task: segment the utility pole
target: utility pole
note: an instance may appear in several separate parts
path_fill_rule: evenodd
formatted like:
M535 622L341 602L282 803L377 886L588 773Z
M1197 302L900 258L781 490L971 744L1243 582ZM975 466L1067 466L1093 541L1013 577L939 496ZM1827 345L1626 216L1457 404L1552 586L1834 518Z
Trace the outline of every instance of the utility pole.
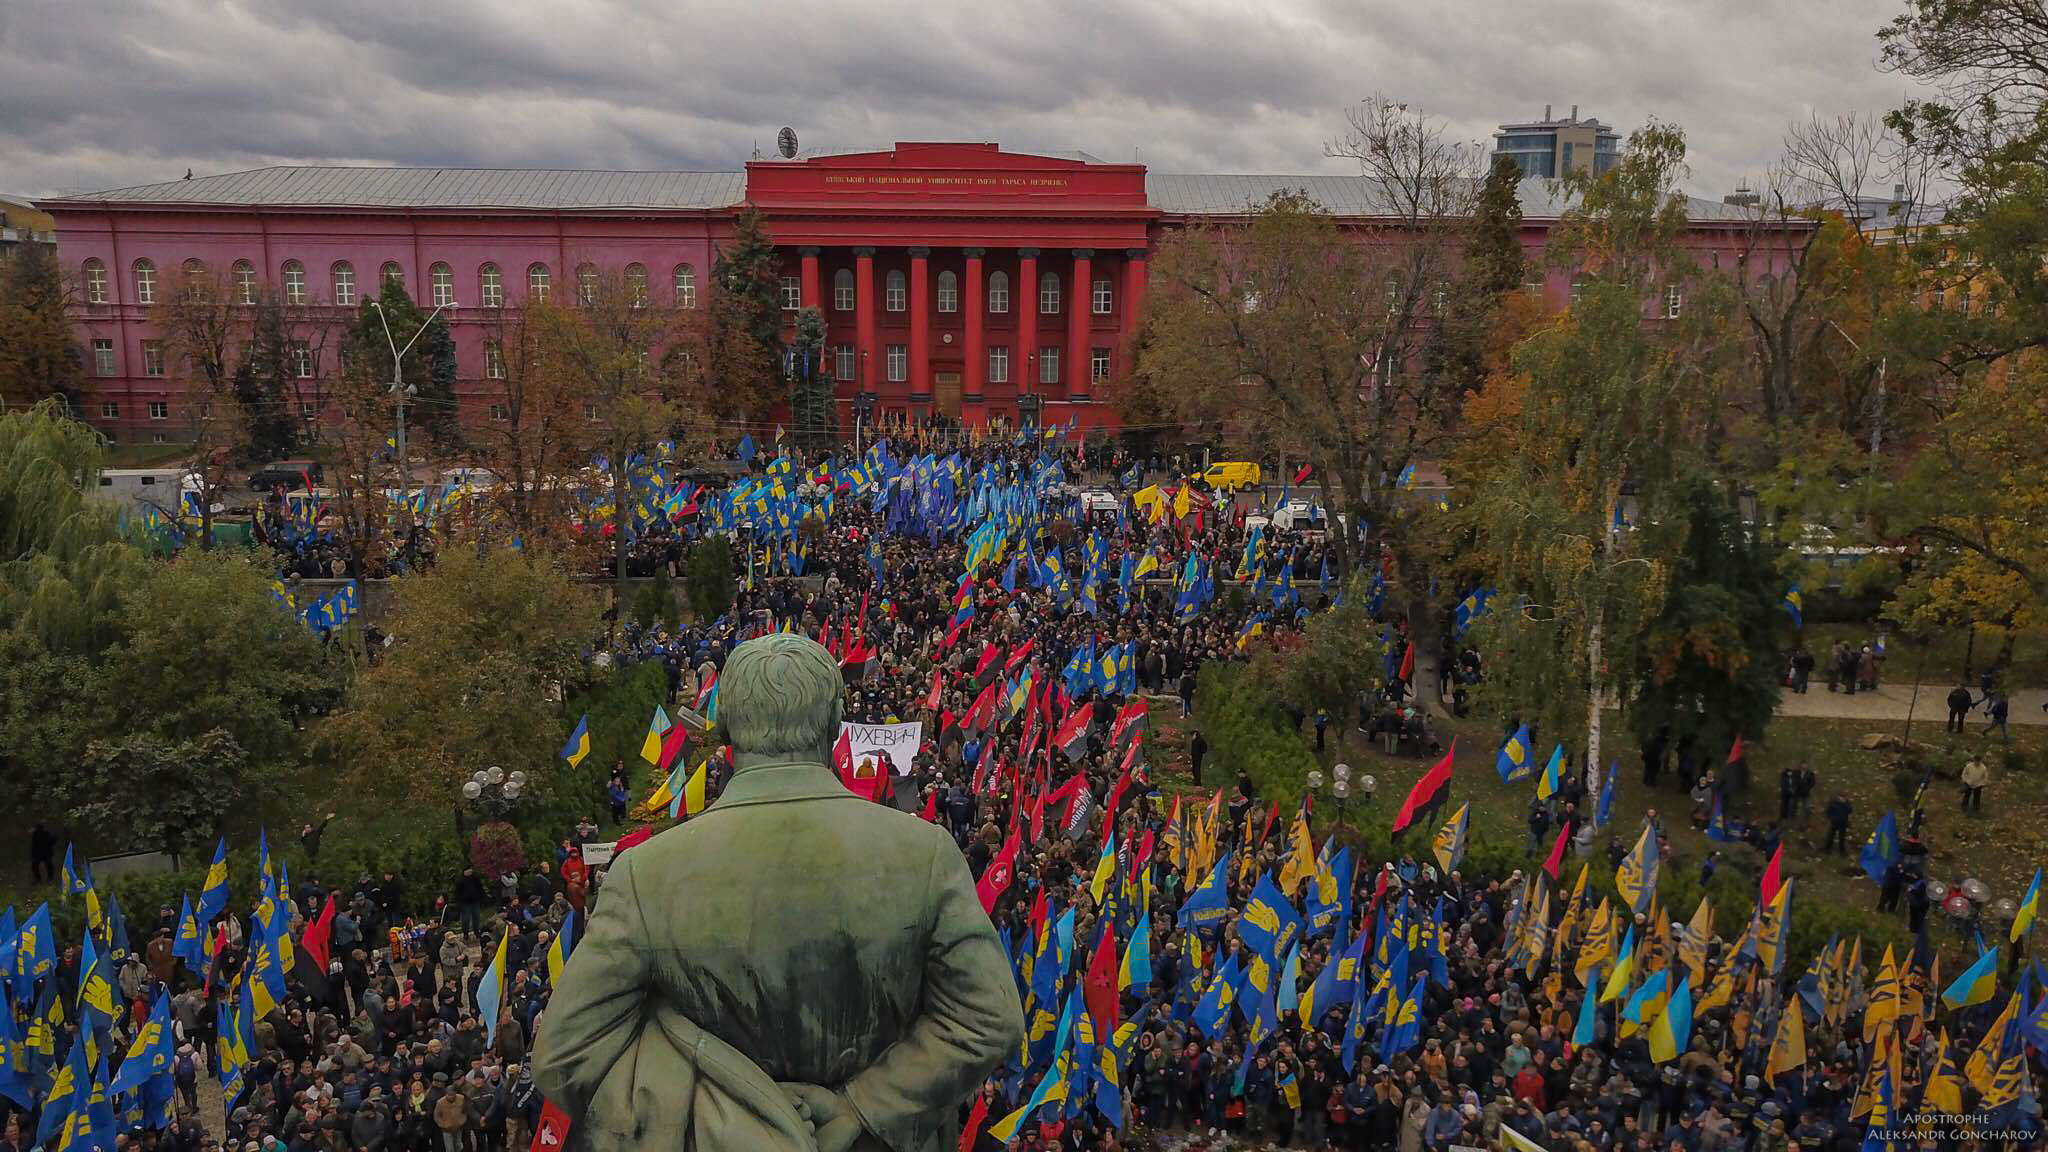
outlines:
M389 326L388 318L379 301L373 299L368 303L377 312L393 357L393 371L390 391L394 399L396 424L395 446L398 468L398 501L402 506L407 502L409 483L405 410L407 397L416 393L416 386L406 384L403 380L401 365L403 355L411 349L439 313L454 304L437 305L408 341L403 350L397 347Z

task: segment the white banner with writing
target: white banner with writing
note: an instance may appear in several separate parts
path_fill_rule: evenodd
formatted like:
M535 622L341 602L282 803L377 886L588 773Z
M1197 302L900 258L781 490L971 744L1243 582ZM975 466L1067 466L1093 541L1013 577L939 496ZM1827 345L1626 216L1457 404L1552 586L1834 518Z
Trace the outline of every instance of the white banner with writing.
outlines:
M912 772L913 759L922 744L922 721L881 725L859 724L842 724L842 732L848 739L852 761L857 767L866 758L881 756L889 760L896 776L907 776Z

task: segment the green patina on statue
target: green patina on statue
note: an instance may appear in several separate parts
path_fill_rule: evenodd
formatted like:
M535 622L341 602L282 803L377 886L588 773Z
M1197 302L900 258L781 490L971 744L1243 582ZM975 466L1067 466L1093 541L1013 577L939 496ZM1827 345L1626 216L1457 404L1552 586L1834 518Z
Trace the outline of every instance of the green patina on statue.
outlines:
M1010 970L956 843L940 827L851 795L826 766L842 717L841 674L827 650L807 638L776 634L739 646L721 674L722 714L734 749L734 777L708 812L629 851L612 866L591 921L545 1011L533 1051L533 1076L543 1094L571 1115L570 1146L595 1152L639 1148L739 1152L882 1150L889 1152L952 1152L958 1141L958 1108L1022 1039L1021 1010Z

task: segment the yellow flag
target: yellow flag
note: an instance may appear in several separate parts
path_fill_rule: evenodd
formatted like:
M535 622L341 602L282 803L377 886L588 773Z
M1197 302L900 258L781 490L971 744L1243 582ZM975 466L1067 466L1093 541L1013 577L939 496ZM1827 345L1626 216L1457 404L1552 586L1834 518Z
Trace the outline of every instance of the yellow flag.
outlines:
M1097 907L1101 906L1106 885L1109 879L1115 873L1116 859L1115 837L1113 831L1105 841L1103 850L1092 878L1090 893Z
M1961 1082L1947 1032L1945 1028L1940 1033L1939 1045L1933 1068L1926 1083L1923 1098L1923 1109L1954 1114L1962 1111Z
M1792 996L1786 1000L1769 1054L1766 1069L1766 1080L1773 1080L1781 1074L1803 1067L1806 1059L1806 1043L1802 1008L1798 996Z
M1298 813L1291 828L1292 852L1282 867L1278 883L1282 892L1292 900L1300 880L1316 873L1317 869L1314 845L1306 816Z
M1685 929L1679 948L1680 958L1696 985L1704 982L1707 945L1712 936L1713 912L1709 898L1703 896L1693 916Z
M1898 970L1891 945L1887 945L1876 982L1870 993L1864 1019L1863 1035L1866 1043L1875 1039L1883 1027L1898 1019L1901 993Z
M1603 897L1594 913L1574 970L1577 978L1583 987L1592 987L1597 974L1611 958L1615 944L1616 926L1613 911L1607 898Z

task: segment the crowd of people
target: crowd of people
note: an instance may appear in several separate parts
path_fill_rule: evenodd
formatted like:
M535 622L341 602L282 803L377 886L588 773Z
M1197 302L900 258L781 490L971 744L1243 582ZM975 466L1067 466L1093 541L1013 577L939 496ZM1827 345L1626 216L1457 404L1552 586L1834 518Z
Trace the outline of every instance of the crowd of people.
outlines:
M1602 828L1600 795L1575 773L1531 813L1531 865L1486 873L1464 865L1462 835L1432 816L1393 860L1355 858L1316 812L1282 812L1244 764L1204 764L1204 734L1145 735L1152 709L1187 711L1205 666L1274 642L1344 592L1320 579L1332 541L1318 529L1248 526L1250 504L1202 494L1192 513L1047 516L975 563L970 533L903 524L885 483L882 499L842 499L793 576L784 557L739 555L741 590L719 619L623 625L610 659L664 664L674 705L703 707L732 648L755 634L790 628L826 639L845 664L848 721L925 725L909 773L884 772L874 797L948 826L979 880L991 916L1010 951L1029 1029L1025 1046L962 1111L963 1151L1262 1146L1444 1152L1466 1146L1557 1152L1807 1152L1856 1148L1926 1111L1969 1113L1984 1145L2039 1138L2030 1043L2047 1039L1999 998L1939 1009L1930 951L1865 958L1843 944L1789 965L1792 899L1702 917L1655 899L1660 826ZM0 962L11 983L14 1077L0 1079L0 1152L82 1149L48 1099L73 1046L88 1042L113 1083L125 1061L153 1059L147 1030L162 1001L173 1025L170 1067L130 1094L108 1093L115 1130L89 1126L106 1147L195 1152L490 1152L525 1148L548 1118L523 1064L580 924L604 906L601 824L593 818L563 832L556 859L509 876L465 872L441 892L408 891L396 876L325 876L313 828L285 874L198 919L161 907L134 942L101 917L96 945L56 950L45 974ZM1032 436L945 442L961 473L1023 486L1048 473L1110 472L1124 496L1159 477L1158 461L1065 457ZM1359 729L1398 750L1432 755L1436 739L1402 669L1388 668L1384 690L1358 702ZM1120 973L1110 1028L1086 1029L1073 1008L1107 948ZM644 766L621 766L591 812L608 811L616 835L652 782ZM1178 580L1193 556L1222 582L1250 566L1251 595L1203 595ZM1447 688L1480 678L1476 651L1445 660ZM111 983L113 1012L71 1012L98 978ZM200 1087L222 1078L224 1126L209 1122ZM701 528L678 522L647 545L662 554ZM1537 869L1560 823L1572 855ZM1152 559L1144 577L1120 579L1124 556ZM1899 1134L1894 1149L1956 1143ZM1186 793L1164 787L1168 769L1192 775ZM1794 778L1785 801L1795 808L1813 791ZM296 965L278 957L278 940L296 941ZM1079 716L1079 740L1055 740Z

